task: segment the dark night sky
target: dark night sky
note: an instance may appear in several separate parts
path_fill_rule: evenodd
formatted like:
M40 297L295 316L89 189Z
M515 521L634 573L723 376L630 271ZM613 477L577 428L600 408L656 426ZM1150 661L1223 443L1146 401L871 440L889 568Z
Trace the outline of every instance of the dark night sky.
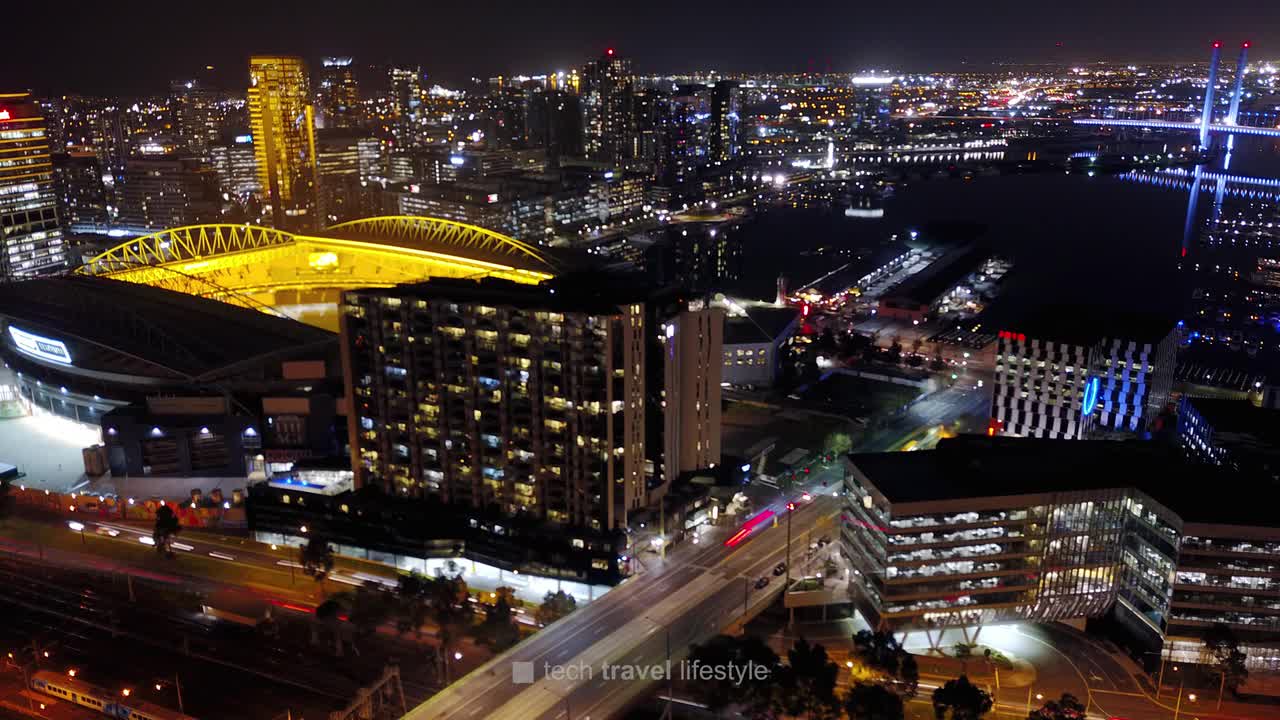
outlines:
M949 0L875 0L669 1L628 3L623 0L419 2L376 0L222 0L36 1L0 10L6 46L0 54L0 86L29 87L39 92L163 92L169 79L190 76L207 64L215 65L223 85L242 86L250 52L301 54L313 61L324 54L352 54L360 64L390 61L421 64L428 74L441 81L570 67L610 46L633 59L638 73L707 68L726 70L855 70L872 66L911 70L952 69L995 61L1174 60L1206 57L1208 41L1219 37L1230 49L1246 38L1254 42L1256 57L1280 58L1280 0Z

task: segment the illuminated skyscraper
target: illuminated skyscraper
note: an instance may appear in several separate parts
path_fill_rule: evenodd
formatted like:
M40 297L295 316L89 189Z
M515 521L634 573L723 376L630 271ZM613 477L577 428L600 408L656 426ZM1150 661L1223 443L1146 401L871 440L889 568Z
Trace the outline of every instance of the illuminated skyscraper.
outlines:
M236 121L242 122L243 105L233 100L224 92L216 90L197 80L184 80L171 83L170 103L177 125L179 139L185 148L195 155L204 156L209 146L217 141L225 128Z
M585 117L585 150L588 158L596 161L615 163L625 158L630 145L632 77L630 60L618 57L613 49L608 49L604 56L587 64L583 74L582 94Z
M249 113L259 180L276 227L292 229L306 229L315 225L315 148L313 111L306 64L301 58L281 56L252 56L250 62Z
M6 279L59 270L65 265L64 245L57 215L53 168L44 119L27 92L19 93L0 93L0 171L0 241L3 251L0 255L0 278Z
M424 112L423 101L424 97L422 84L423 74L420 68L397 67L393 66L388 69L388 79L391 93L392 109L396 120L395 133L401 147L411 147L417 144L417 138L420 129L419 124Z
M321 126L327 128L352 128L358 125L359 88L353 72L353 60L349 57L331 57L322 59L322 66L317 85L316 97Z
M218 221L220 208L217 173L190 154L170 154L132 158L127 162L121 195L120 220L129 226L161 229Z
M722 80L715 83L711 91L711 160L716 161L727 161L733 159L738 154L739 100L739 82L731 80Z

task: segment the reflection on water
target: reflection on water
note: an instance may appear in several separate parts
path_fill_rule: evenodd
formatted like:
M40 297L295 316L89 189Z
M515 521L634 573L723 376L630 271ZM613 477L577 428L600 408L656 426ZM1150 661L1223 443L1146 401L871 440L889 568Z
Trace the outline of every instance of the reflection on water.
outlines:
M895 233L905 240L910 229L920 229L922 241L939 241L932 228L976 227L994 250L1014 260L1015 270L992 311L995 323L1008 308L1049 301L1108 304L1165 313L1185 320L1199 343L1193 352L1218 354L1217 362L1269 363L1280 350L1280 192L1280 142L1243 136L1212 165L1198 168L1140 171L1114 177L1052 174L975 177L968 180L930 179L907 183L885 202L882 217L849 217L840 209L773 209L760 214L740 230L745 262L737 292L771 300L779 272L789 275L792 287L802 286L852 258L868 255Z
M1185 210L1179 260L1183 312L1192 346L1188 354L1190 361L1254 371L1269 372L1280 350L1280 266L1277 262L1280 236L1280 143L1254 138L1232 138L1214 163L1193 168L1127 173L1123 179L1185 192Z

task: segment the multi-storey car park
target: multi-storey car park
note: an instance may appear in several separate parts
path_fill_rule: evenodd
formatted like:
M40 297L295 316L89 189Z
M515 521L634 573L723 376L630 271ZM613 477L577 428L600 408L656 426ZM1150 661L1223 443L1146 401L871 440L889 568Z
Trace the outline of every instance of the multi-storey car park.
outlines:
M1005 434L1025 437L1079 439L1107 434L1133 434L1148 431L1169 400L1180 332L1172 320L1143 313L1125 313L1097 307L1058 307L1042 308L1010 330L1001 330L997 338L991 428Z
M1201 656L1203 632L1217 622L1234 629L1253 666L1274 669L1280 662L1280 525L1270 511L1244 499L1264 480L1224 476L1212 467L1186 462L1177 448L1154 442L1075 441L966 436L942 441L935 452L851 455L847 459L847 498L841 548L853 566L849 594L873 626L905 632L924 631L935 644L942 629L1024 621L1084 621L1110 615L1142 645L1168 659L1193 662Z

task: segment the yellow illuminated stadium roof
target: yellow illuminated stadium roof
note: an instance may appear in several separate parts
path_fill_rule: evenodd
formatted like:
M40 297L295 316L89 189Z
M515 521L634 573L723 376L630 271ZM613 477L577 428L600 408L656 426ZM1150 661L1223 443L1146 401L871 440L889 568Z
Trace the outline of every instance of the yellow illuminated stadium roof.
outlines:
M551 278L557 263L541 249L484 228L430 217L387 216L342 223L315 234L299 234L249 225L202 225L177 228L128 240L87 261L77 272L169 289L280 314L332 330L337 327L336 305L343 290L367 287L384 287L436 277L475 278L490 276L531 284Z

